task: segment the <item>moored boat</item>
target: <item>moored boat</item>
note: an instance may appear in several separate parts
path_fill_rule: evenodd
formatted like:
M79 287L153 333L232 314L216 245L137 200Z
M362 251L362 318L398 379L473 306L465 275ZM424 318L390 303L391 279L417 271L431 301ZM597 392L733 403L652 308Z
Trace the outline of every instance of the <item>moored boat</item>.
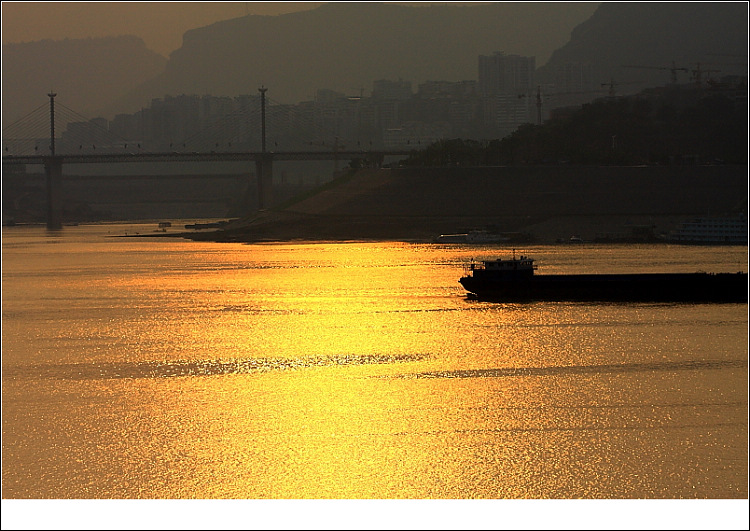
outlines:
M495 243L502 243L511 241L511 237L507 235L494 233L484 230L475 230L467 233L447 234L442 234L435 239L435 243L467 243L472 244Z
M746 272L730 273L634 273L612 274L571 274L537 275L534 259L523 256L508 259L496 259L469 264L465 275L458 280L466 290L480 299L500 301L525 301L536 300L559 301L633 301L656 302L748 302L748 277Z
M671 232L667 237L668 241L678 243L713 245L721 244L730 245L748 245L748 228L746 215L742 213L733 216L723 217L702 217L683 222L677 230Z

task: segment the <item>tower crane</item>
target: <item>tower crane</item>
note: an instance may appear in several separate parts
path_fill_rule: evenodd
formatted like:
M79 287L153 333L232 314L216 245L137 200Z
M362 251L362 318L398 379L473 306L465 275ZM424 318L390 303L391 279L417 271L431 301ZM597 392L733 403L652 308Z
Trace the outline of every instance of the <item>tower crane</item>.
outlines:
M535 97L537 110L537 124L541 126L542 120L542 97L541 86L538 85ZM584 94L601 93L599 90L592 90L588 91L577 91L554 93L545 93L545 97L549 99L549 98L557 96L578 95ZM518 98L530 97L532 94L519 94Z
M666 70L670 71L670 78L672 85L677 83L677 71L689 72L690 70L685 67L676 67L674 60L671 67L663 66L654 66L632 65L621 65L627 68L651 69L662 70Z
M696 82L696 85L701 86L702 82L702 78L703 74L706 74L716 72L721 72L717 69L707 69L701 68L701 62L696 63L696 68L691 70L691 71Z

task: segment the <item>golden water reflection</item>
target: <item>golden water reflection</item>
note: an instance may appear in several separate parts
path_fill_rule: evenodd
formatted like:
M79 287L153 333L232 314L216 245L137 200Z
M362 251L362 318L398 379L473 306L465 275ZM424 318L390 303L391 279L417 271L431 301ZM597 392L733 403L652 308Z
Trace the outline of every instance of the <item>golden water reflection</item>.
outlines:
M747 379L747 367L694 371L639 372L559 378L554 376L441 378L416 379L366 376L367 370L355 367L304 368L305 375L285 371L260 374L97 381L75 385L68 382L50 384L47 397L37 391L38 404L27 404L22 414L6 420L14 425L34 425L32 434L7 430L3 436L15 459L23 460L26 479L13 476L3 487L13 497L39 496L39 492L62 498L527 498L674 498L702 496L742 497L745 486L741 465L746 437L746 392L726 396L726 388L740 389ZM33 444L19 444L33 434Z
M65 255L63 276L55 268L55 258L22 274L10 257L3 282L3 494L11 498L434 498L742 498L747 497L747 305L693 305L487 304L467 300L457 281L463 263L476 249L390 243L228 246L175 242L158 252L136 241L133 249L98 248L100 267L90 266L85 251ZM567 264L579 263L579 250L539 249ZM608 247L602 268L626 256L624 251ZM655 251L662 262L688 260L677 252Z

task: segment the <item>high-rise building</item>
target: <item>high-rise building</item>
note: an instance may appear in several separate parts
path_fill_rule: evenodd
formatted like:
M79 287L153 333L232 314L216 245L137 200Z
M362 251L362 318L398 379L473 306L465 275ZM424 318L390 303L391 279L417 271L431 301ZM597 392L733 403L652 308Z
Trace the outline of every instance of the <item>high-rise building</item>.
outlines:
M503 136L509 134L521 124L533 121L532 103L535 92L535 58L516 55L507 55L502 52L496 52L490 56L480 55L478 61L478 84L483 103L483 122L490 132L499 136Z
M373 100L408 100L412 95L411 82L400 80L396 81L381 79L373 82L373 88L371 96Z
M509 95L529 94L534 90L535 82L535 57L527 57L516 55L507 55L503 52L496 52L491 56L480 55L478 59L478 78L480 94L484 96Z

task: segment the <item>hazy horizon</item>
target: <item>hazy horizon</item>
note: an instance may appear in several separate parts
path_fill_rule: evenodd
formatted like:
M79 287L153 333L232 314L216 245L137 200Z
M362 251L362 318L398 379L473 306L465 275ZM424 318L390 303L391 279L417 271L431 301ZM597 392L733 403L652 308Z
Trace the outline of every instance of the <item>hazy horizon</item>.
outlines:
M386 2L333 4L322 2L48 2L3 2L3 53L3 124L10 124L37 106L51 87L67 98L66 103L84 116L108 116L129 112L164 94L197 93L234 96L264 80L273 80L275 99L288 103L309 100L321 88L347 92L352 87L367 87L377 78L404 78L416 84L435 79L455 80L476 78L476 56L497 51L536 57L536 66L543 65L554 52L566 43L575 27L587 20L598 7L599 3L494 2ZM253 56L251 61L236 63L241 49L257 46L261 34L265 53ZM432 42L436 26L451 26L443 41ZM412 57L393 52L394 41L414 52ZM416 13L420 23L406 24L403 19L405 13ZM328 48L335 49L336 61L324 61ZM205 63L195 56L197 45L201 56L217 55ZM361 26L362 32L352 34L352 24ZM475 15L480 11L493 13L492 17ZM215 69L219 74L208 74L205 69ZM295 25L304 18L304 28ZM454 44L445 48L446 38ZM329 31L339 25L341 31Z
M125 35L133 35L142 38L148 48L166 57L182 45L182 36L188 30L247 15L276 15L313 9L325 3L323 2L7 2L2 2L2 44L23 43L49 39L54 40L96 38Z
M168 58L170 54L181 47L183 34L189 30L248 15L273 16L314 9L329 2L281 2L2 2L2 44L17 44L49 39L54 40L97 38L126 35L141 37L148 48ZM494 2L380 2L407 5L486 4Z

